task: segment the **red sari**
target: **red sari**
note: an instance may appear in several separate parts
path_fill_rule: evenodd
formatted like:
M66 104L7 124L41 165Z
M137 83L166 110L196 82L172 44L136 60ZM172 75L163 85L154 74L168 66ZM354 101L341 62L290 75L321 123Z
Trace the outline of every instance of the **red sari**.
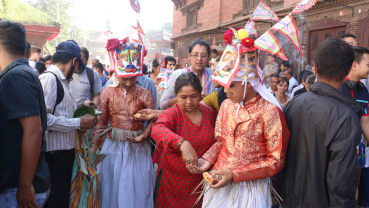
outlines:
M201 121L197 124L194 125L177 103L173 107L166 110L161 114L158 120L154 125L152 131L152 137L156 142L161 144L164 148L162 153L157 176L160 180L156 180L161 184L156 188L157 192L157 195L155 207L192 207L200 194L192 194L192 193L203 178L201 174L195 175L188 172L182 159L182 155L177 146L180 139L183 138L190 142L196 151L199 158L215 143L214 132L215 122L217 114L213 109L200 105L200 109L202 113ZM200 202L197 206L201 206Z

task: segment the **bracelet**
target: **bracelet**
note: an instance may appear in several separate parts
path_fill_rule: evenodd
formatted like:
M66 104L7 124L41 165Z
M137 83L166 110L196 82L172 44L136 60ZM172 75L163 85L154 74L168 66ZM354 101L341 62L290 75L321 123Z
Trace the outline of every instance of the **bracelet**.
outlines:
M178 150L180 151L181 146L184 141L185 141L187 140L183 138L182 137L176 145Z

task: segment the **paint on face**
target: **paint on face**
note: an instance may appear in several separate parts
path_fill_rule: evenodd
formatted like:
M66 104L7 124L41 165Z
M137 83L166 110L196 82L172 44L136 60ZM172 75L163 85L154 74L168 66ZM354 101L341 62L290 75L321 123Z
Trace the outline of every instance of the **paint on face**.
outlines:
M141 58L142 46L138 44L133 43L129 43L124 45L118 49L116 54L116 58L118 62L118 70L123 71L127 73L136 73L136 72L141 70Z

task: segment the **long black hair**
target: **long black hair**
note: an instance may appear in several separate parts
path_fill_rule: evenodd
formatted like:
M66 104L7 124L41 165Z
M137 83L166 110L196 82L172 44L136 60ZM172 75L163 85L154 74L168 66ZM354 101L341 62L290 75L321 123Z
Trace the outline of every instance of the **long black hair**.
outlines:
M226 93L224 91L224 87L220 87L222 88L218 91L218 106L220 107L223 101L227 99Z
M201 94L203 87L202 89L201 83L197 76L192 72L188 72L181 74L176 80L174 90L177 96L178 93L183 87L191 85L189 86L191 86Z

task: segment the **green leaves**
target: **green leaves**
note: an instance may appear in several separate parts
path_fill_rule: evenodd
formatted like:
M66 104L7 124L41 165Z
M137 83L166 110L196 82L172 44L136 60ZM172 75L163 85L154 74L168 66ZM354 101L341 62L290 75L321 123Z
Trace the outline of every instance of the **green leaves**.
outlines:
M93 116L98 116L102 114L102 112L96 110L90 107L83 105L81 107L77 108L75 112L74 113L73 118L79 118L85 115L90 114Z

